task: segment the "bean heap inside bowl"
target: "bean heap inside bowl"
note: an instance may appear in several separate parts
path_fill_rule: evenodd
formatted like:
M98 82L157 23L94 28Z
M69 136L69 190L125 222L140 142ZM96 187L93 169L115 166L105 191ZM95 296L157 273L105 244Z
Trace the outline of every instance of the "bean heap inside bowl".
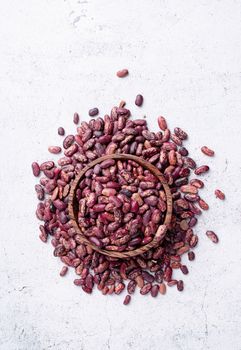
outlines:
M124 251L133 250L152 241L159 225L164 222L166 207L166 196L161 183L156 176L133 160L121 160L107 159L96 165L85 173L85 177L80 182L76 194L77 199L79 203L78 223L83 233L92 243L101 248L112 251Z

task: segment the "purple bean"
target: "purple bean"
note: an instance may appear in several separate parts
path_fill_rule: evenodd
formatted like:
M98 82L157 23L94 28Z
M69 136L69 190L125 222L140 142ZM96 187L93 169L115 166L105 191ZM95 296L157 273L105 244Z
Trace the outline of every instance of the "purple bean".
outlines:
M99 112L98 108L93 108L89 110L89 116L96 116Z
M39 176L40 172L40 168L38 163L37 162L33 162L32 165L32 171L34 176L37 177Z
M139 94L139 95L136 96L135 103L137 106L142 106L143 102L143 96Z

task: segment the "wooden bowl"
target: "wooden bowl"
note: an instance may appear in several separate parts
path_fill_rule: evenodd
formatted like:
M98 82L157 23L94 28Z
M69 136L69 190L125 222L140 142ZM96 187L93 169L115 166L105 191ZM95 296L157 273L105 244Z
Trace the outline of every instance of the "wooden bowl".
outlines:
M133 155L125 154L110 154L99 158L89 163L76 177L70 189L68 209L71 222L76 231L76 233L80 235L82 243L87 245L96 251L107 256L117 258L128 258L142 254L152 248L157 246L163 240L168 226L171 220L172 212L172 197L170 189L163 174L152 164L139 157ZM104 249L98 247L88 240L88 239L83 233L78 223L78 215L79 205L78 201L76 197L76 191L78 188L79 184L83 177L86 172L97 164L107 159L124 160L132 160L139 164L144 168L147 169L151 172L158 178L162 185L164 189L166 195L167 201L166 200L167 208L164 223L157 229L156 233L151 242L134 250L120 252L116 251L112 251Z

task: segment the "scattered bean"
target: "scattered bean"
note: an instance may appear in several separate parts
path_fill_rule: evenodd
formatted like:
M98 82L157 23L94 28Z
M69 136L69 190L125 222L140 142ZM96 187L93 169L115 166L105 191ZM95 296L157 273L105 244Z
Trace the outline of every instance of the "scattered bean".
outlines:
M39 176L40 172L40 167L38 163L37 162L33 162L32 165L32 171L34 176L37 177Z
M139 94L139 95L136 96L135 103L137 106L142 106L143 102L143 96Z
M218 199L223 200L225 199L225 195L221 190L217 189L216 188L215 193L216 198L220 198Z
M206 146L203 146L201 149L202 152L206 155L211 157L214 156L214 151L210 149Z
M99 112L98 108L93 108L89 110L89 116L96 116Z
M214 243L218 243L219 240L217 235L212 231L207 231L206 234L209 239Z
M59 127L58 129L58 133L60 136L64 136L65 135L65 131L63 127Z
M129 73L127 69L124 69L120 70L116 73L117 77L121 78L126 77Z

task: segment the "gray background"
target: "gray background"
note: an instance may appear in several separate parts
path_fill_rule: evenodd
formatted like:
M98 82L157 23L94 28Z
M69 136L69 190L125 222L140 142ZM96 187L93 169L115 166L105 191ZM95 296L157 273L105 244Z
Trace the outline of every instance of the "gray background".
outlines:
M182 350L201 349L240 350L241 293L240 174L240 162L241 130L240 126L241 94L241 2L232 0L222 1L152 1L128 0L116 1L36 0L9 0L0 2L0 144L1 148L0 191L0 350L76 349L91 350L154 349ZM72 114L78 110L82 119L88 119L87 110L97 105L102 116L123 98L137 118L146 114L150 128L157 130L157 115L165 115L171 127L182 126L190 135L187 145L198 164L207 163L212 167L205 179L206 188L201 193L210 205L210 210L202 215L196 230L200 239L196 252L196 261L188 264L190 274L184 277L185 290L182 294L170 287L166 296L142 297L137 293L128 307L122 305L124 295L104 297L96 290L90 297L72 284L74 274L70 273L63 280L58 276L61 264L52 254L51 246L42 244L38 238L38 223L35 217L36 200L33 188L35 183L30 167L32 160L44 161L49 157L47 150L48 145L62 143L55 129L61 125L73 133ZM220 243L216 246L205 237L205 229L214 229L220 237ZM200 149L205 144L216 150L216 158L210 159L201 154ZM115 71L125 67L129 68L130 76L122 80L116 78ZM136 93L142 93L145 97L143 108L139 109L133 103ZM218 201L213 194L215 188L222 188L227 197L225 202Z

